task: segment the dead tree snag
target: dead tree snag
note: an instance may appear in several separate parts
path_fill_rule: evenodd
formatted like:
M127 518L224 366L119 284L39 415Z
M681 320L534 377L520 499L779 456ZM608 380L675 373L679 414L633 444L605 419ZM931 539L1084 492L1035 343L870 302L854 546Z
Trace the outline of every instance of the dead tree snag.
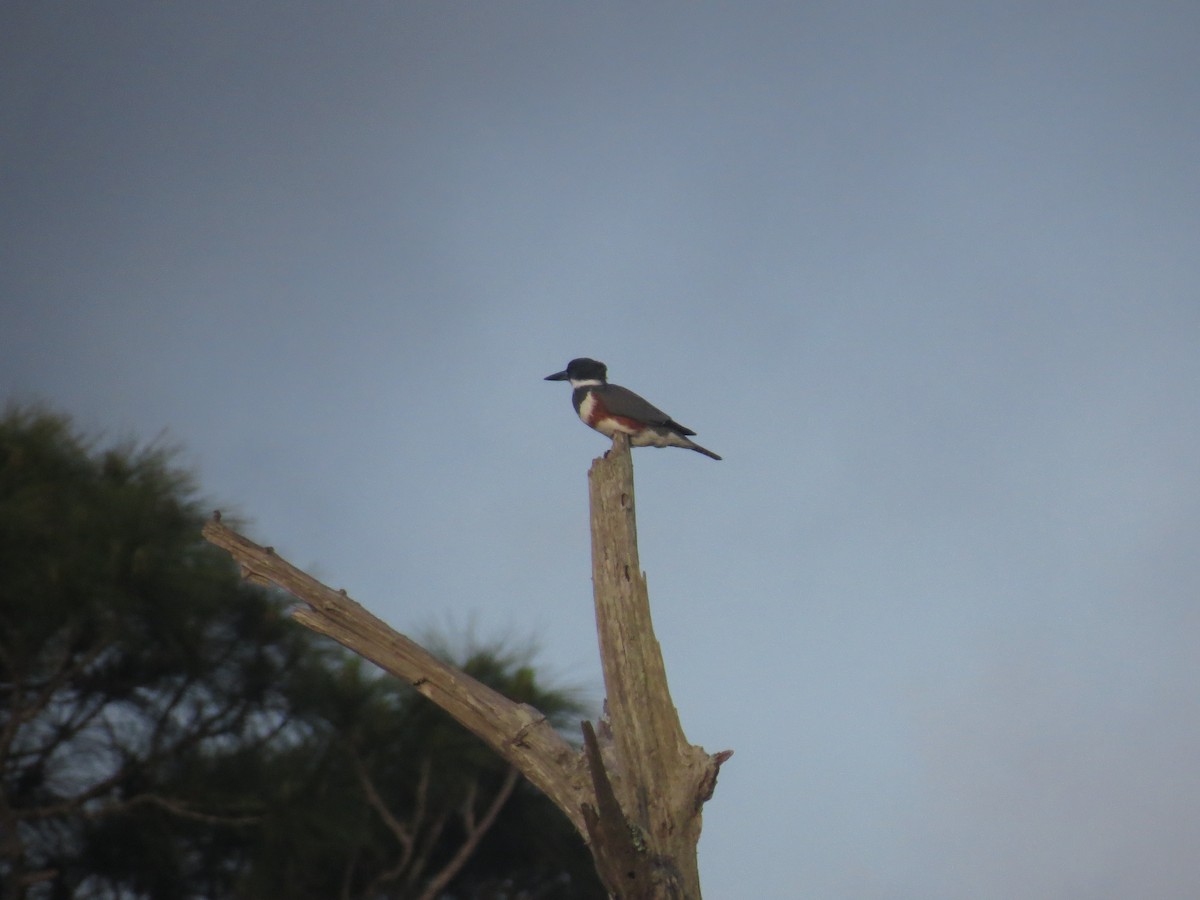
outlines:
M732 751L711 755L686 741L668 690L660 649L653 632L646 586L637 555L632 460L626 436L618 434L610 453L594 462L589 473L595 608L607 697L606 715L597 728L583 722L584 748L579 751L559 735L534 708L511 701L396 632L342 592L323 585L265 547L255 544L220 522L219 514L204 527L204 536L237 559L246 578L280 587L307 605L292 613L298 622L329 637L409 683L479 737L554 802L589 843L600 876L613 896L625 900L700 899L696 852L701 826L701 806L712 794L719 767Z

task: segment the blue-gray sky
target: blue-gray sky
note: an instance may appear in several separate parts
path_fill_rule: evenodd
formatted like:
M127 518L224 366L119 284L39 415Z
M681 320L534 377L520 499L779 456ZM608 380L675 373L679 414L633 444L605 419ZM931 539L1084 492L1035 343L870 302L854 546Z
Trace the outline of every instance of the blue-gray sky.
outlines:
M252 519L252 534L410 632L438 625L540 640L546 669L601 696L590 596L585 469L606 443L575 420L566 387L540 379L583 354L693 428L724 462L677 450L637 451L639 530L659 636L687 735L710 750L735 749L705 814L701 869L709 898L1195 898L1200 889L1200 173L1200 6L1190 3L361 3L13 4L0 7L0 387L7 399L43 399L93 432L177 441L215 503Z

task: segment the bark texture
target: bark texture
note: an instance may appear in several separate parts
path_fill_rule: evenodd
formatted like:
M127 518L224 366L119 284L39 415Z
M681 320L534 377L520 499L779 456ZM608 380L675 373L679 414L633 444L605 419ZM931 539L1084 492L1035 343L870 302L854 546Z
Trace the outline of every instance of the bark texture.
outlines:
M512 701L453 666L441 660L384 623L343 592L327 587L275 554L273 548L258 545L213 518L203 529L206 539L230 552L242 567L244 577L260 583L277 585L308 605L291 613L298 622L335 640L399 678L403 679L447 712L509 762L565 812L579 831L585 830L580 805L590 794L590 777L578 751L558 733L534 707Z
M670 697L660 649L652 628L646 583L637 554L632 459L626 435L618 434L610 452L593 463L589 476L596 617L607 697L606 716L596 727L583 722L584 750L570 745L535 708L512 701L436 657L371 614L345 593L325 586L274 553L221 524L219 513L204 527L204 536L238 560L247 579L280 587L307 605L292 614L297 620L405 680L477 735L555 803L588 841L600 875L612 895L623 900L700 899L696 853L703 804L712 794L720 766L732 751L711 755L687 742Z
M653 629L646 580L638 558L632 457L626 436L619 433L610 452L593 463L589 475L594 595L598 635L607 696L607 717L594 741L585 728L585 750L600 805L599 816L587 815L594 857L605 885L618 896L630 898L701 897L696 852L701 829L701 806L712 795L719 767L731 753L710 754L687 741L671 698L660 648ZM604 795L611 792L620 808L615 811ZM611 820L620 813L624 828L614 828Z

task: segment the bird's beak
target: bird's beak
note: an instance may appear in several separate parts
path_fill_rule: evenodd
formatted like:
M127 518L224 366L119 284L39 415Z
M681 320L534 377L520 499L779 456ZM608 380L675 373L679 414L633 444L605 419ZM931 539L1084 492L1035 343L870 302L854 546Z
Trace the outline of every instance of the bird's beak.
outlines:
M545 380L555 381L568 380L569 376L565 370L545 377Z

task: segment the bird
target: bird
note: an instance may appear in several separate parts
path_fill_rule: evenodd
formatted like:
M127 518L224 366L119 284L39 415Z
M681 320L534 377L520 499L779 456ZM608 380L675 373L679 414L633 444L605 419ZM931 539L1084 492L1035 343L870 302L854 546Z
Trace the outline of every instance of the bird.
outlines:
M591 358L577 358L570 361L564 370L545 377L547 381L569 381L573 389L572 402L581 420L591 428L611 438L618 432L628 433L631 446L678 447L692 450L716 460L723 458L689 439L695 432L679 423L640 396L624 387L607 383L607 365Z

